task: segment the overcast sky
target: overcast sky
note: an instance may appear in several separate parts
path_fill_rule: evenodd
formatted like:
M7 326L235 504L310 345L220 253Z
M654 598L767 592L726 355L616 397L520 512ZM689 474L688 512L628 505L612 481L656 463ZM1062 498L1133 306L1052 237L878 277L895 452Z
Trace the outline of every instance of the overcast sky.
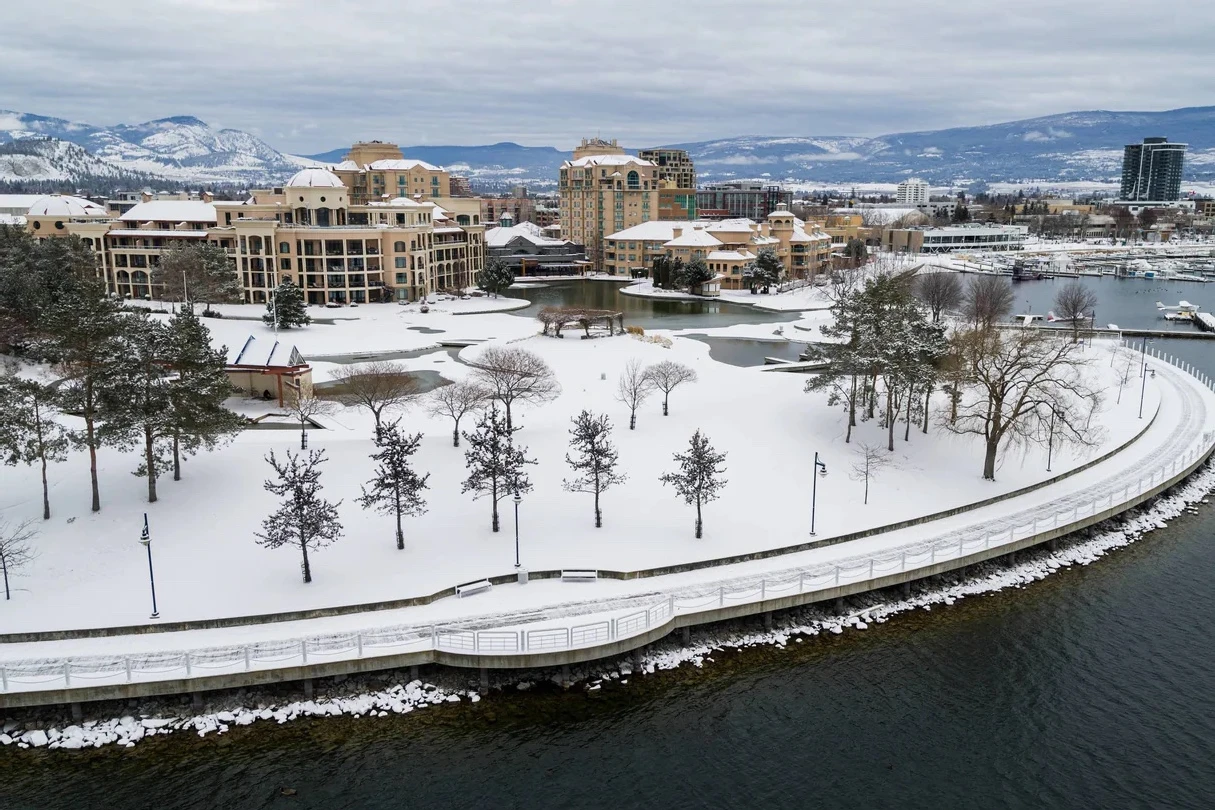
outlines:
M284 152L315 153L373 137L408 144L464 144L506 141L570 148L581 136L598 134L635 145L701 140L738 135L866 135L989 123L1084 109L1155 110L1215 103L1211 50L1215 1L1191 0L1159 10L1143 0L1014 0L1009 4L961 0L800 0L643 0L467 0L455 3L412 0L61 0L37 7L28 0L0 2L0 107L104 125L183 115L253 132Z

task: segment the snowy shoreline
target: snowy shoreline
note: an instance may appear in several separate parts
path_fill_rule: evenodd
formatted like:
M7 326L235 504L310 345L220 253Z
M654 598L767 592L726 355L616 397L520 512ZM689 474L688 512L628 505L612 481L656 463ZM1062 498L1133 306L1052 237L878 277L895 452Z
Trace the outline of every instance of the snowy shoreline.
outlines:
M785 614L770 631L729 630L729 626L713 625L701 631L709 636L705 641L686 646L674 641L660 641L641 653L640 668L636 673L627 656L574 667L571 679L589 691L598 690L605 681L618 681L624 686L634 674L652 674L690 664L699 668L712 661L713 652L768 645L784 648L789 642L824 633L841 634L847 629L864 630L905 611L951 604L965 597L999 592L1007 588L1022 588L1072 565L1088 565L1115 550L1129 545L1190 509L1191 503L1207 503L1207 496L1215 487L1215 469L1208 464L1150 505L1106 522L1104 530L1082 532L1082 540L1052 552L1038 551L1016 565L984 564L980 575L927 590L906 600L878 601L842 616L824 615L812 608L801 608ZM278 704L259 700L250 706L233 706L198 715L150 716L168 713L167 699L146 702L155 705L150 712L56 727L46 712L31 712L34 723L6 722L0 735L0 745L22 748L79 749L118 744L128 748L149 737L192 730L201 737L268 719L282 724L298 718L403 714L427 707L482 699L478 691L453 685L442 686L415 679L371 691L352 690L352 694ZM523 691L540 679L560 680L552 670L505 671L498 686ZM380 676L350 679L355 683L392 678L392 672ZM244 689L229 694L234 703L247 694ZM224 694L213 696L214 703L224 703ZM348 679L334 679L334 687L341 687ZM459 676L435 680L459 681Z
M679 291L655 289L650 281L642 279L619 288L621 295L658 300L715 303L724 302L771 312L801 312L829 310L833 305L817 287L803 287L782 293L754 295L746 291L722 290L720 296L701 296Z

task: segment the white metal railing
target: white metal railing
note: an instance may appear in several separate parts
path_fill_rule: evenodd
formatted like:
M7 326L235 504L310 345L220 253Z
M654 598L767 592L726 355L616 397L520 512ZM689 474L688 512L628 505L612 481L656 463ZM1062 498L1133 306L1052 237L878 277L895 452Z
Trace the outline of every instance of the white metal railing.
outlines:
M1215 431L1203 431L1196 443L1194 430L1205 423L1205 409L1190 390L1183 406L1183 420L1166 442L1149 456L1149 463L1158 462L1135 481L1125 483L1125 470L1085 491L1101 490L1103 494L1082 503L1072 503L1073 496L996 521L876 554L798 568L763 577L712 584L709 590L668 595L655 602L653 596L622 600L636 608L615 618L558 626L510 629L510 616L503 616L501 627L474 629L434 625L399 627L175 652L11 662L0 665L0 692L36 691L97 684L163 680L304 665L343 658L366 658L410 652L447 651L477 655L542 653L591 647L640 636L671 621L674 617L783 597L824 592L843 586L923 570L1075 523L1134 500L1186 470L1208 452L1215 441ZM1192 375L1213 391L1212 379L1187 364L1170 360L1153 349L1146 353Z

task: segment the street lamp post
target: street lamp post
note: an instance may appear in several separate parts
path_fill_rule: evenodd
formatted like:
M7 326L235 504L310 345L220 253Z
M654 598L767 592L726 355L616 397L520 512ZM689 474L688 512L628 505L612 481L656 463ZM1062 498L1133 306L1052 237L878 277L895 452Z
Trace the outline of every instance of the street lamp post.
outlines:
M1141 395L1139 407L1139 413L1138 418L1143 419L1143 409L1146 386L1147 375L1146 370L1141 383ZM1154 377L1154 369L1152 373Z
M1053 446L1053 436L1055 424L1055 412L1052 407L1051 416L1050 429L1048 441L1048 459L1046 471L1051 473L1051 466Z
M522 499L519 493L516 491L513 496L514 510L515 536L515 544L516 556L515 569L521 568L519 548L519 509Z
M151 591L152 603L153 610L150 617L152 619L158 619L159 615L157 607L151 548L150 534L147 513L144 513L144 523L139 541L147 550Z
M816 499L817 481L818 476L825 477L827 473L827 468L825 463L820 461L818 452L816 450L814 460L814 466L812 474L812 509L810 535L815 536Z

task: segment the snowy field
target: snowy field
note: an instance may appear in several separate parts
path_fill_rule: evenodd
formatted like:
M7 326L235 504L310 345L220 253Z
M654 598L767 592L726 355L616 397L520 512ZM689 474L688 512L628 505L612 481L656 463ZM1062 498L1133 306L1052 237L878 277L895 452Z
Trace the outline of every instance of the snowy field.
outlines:
M807 286L781 293L752 294L747 290L721 290L719 296L712 297L693 295L682 291L658 289L648 279L621 288L621 294L639 297L678 300L711 301L724 301L737 304L748 305L764 310L784 312L827 309L833 304L822 288L813 286Z
M540 464L529 469L535 491L525 496L520 513L521 554L525 567L630 570L790 545L809 539L811 460L818 451L831 473L818 481L817 530L823 538L950 508L1046 479L1045 449L1008 453L993 483L981 480L982 447L969 438L912 430L910 443L896 430L897 466L872 482L869 505L862 505L863 485L848 478L857 445L845 445L842 410L827 407L824 395L802 393L805 376L732 367L711 361L705 344L673 336L670 347L625 336L592 340L539 338L535 321L501 314L460 316L437 305L425 316L412 307L382 306L328 312L356 318L287 333L306 355L422 349L442 339L498 339L537 352L552 366L563 389L560 397L545 406L519 409L517 439ZM297 431L247 431L225 449L187 461L181 482L162 479L158 504L144 503L145 483L131 475L135 457L106 449L100 454L102 513L88 512L88 464L81 453L51 468L53 519L39 525L38 558L15 582L14 599L0 606L0 632L144 623L149 611L146 558L138 540L145 510L151 523L160 613L164 621L243 615L405 598L514 570L512 504L502 501L503 532L491 533L489 503L460 493L465 471L463 451L451 447L451 422L432 419L416 406L403 414L403 424L425 435L416 465L431 474L427 514L405 520L406 550L396 550L391 519L363 510L353 502L372 472L369 413L345 408L324 419L330 429L310 432L310 445L328 453L323 479L325 497L340 501L345 537L312 555L314 583L301 583L297 550L263 550L252 537L277 500L263 489L266 452L298 449ZM584 408L609 413L628 482L604 494L604 528L594 529L591 496L564 492L569 419ZM705 508L705 538L693 539L694 512L657 480L698 427L728 456L724 497ZM627 430L628 410L613 398L618 375L632 357L646 364L672 358L696 369L701 381L674 391L666 418L656 397L643 404L636 431ZM1111 389L1100 422L1102 445L1080 454L1056 447L1052 467L1056 475L1125 442L1147 422L1136 419L1139 392L1125 392L1119 406ZM37 475L27 468L0 467L0 509L5 520L38 519L41 504ZM216 342L231 344L265 328L255 321L209 320ZM408 360L410 367L436 367L451 380L470 371L441 352ZM1098 387L1114 386L1108 351L1099 344L1087 369ZM884 442L884 431L871 421L854 431L854 441ZM1147 415L1155 411L1155 388L1148 386ZM417 325L445 330L440 336L418 332ZM466 360L482 349L463 349Z

